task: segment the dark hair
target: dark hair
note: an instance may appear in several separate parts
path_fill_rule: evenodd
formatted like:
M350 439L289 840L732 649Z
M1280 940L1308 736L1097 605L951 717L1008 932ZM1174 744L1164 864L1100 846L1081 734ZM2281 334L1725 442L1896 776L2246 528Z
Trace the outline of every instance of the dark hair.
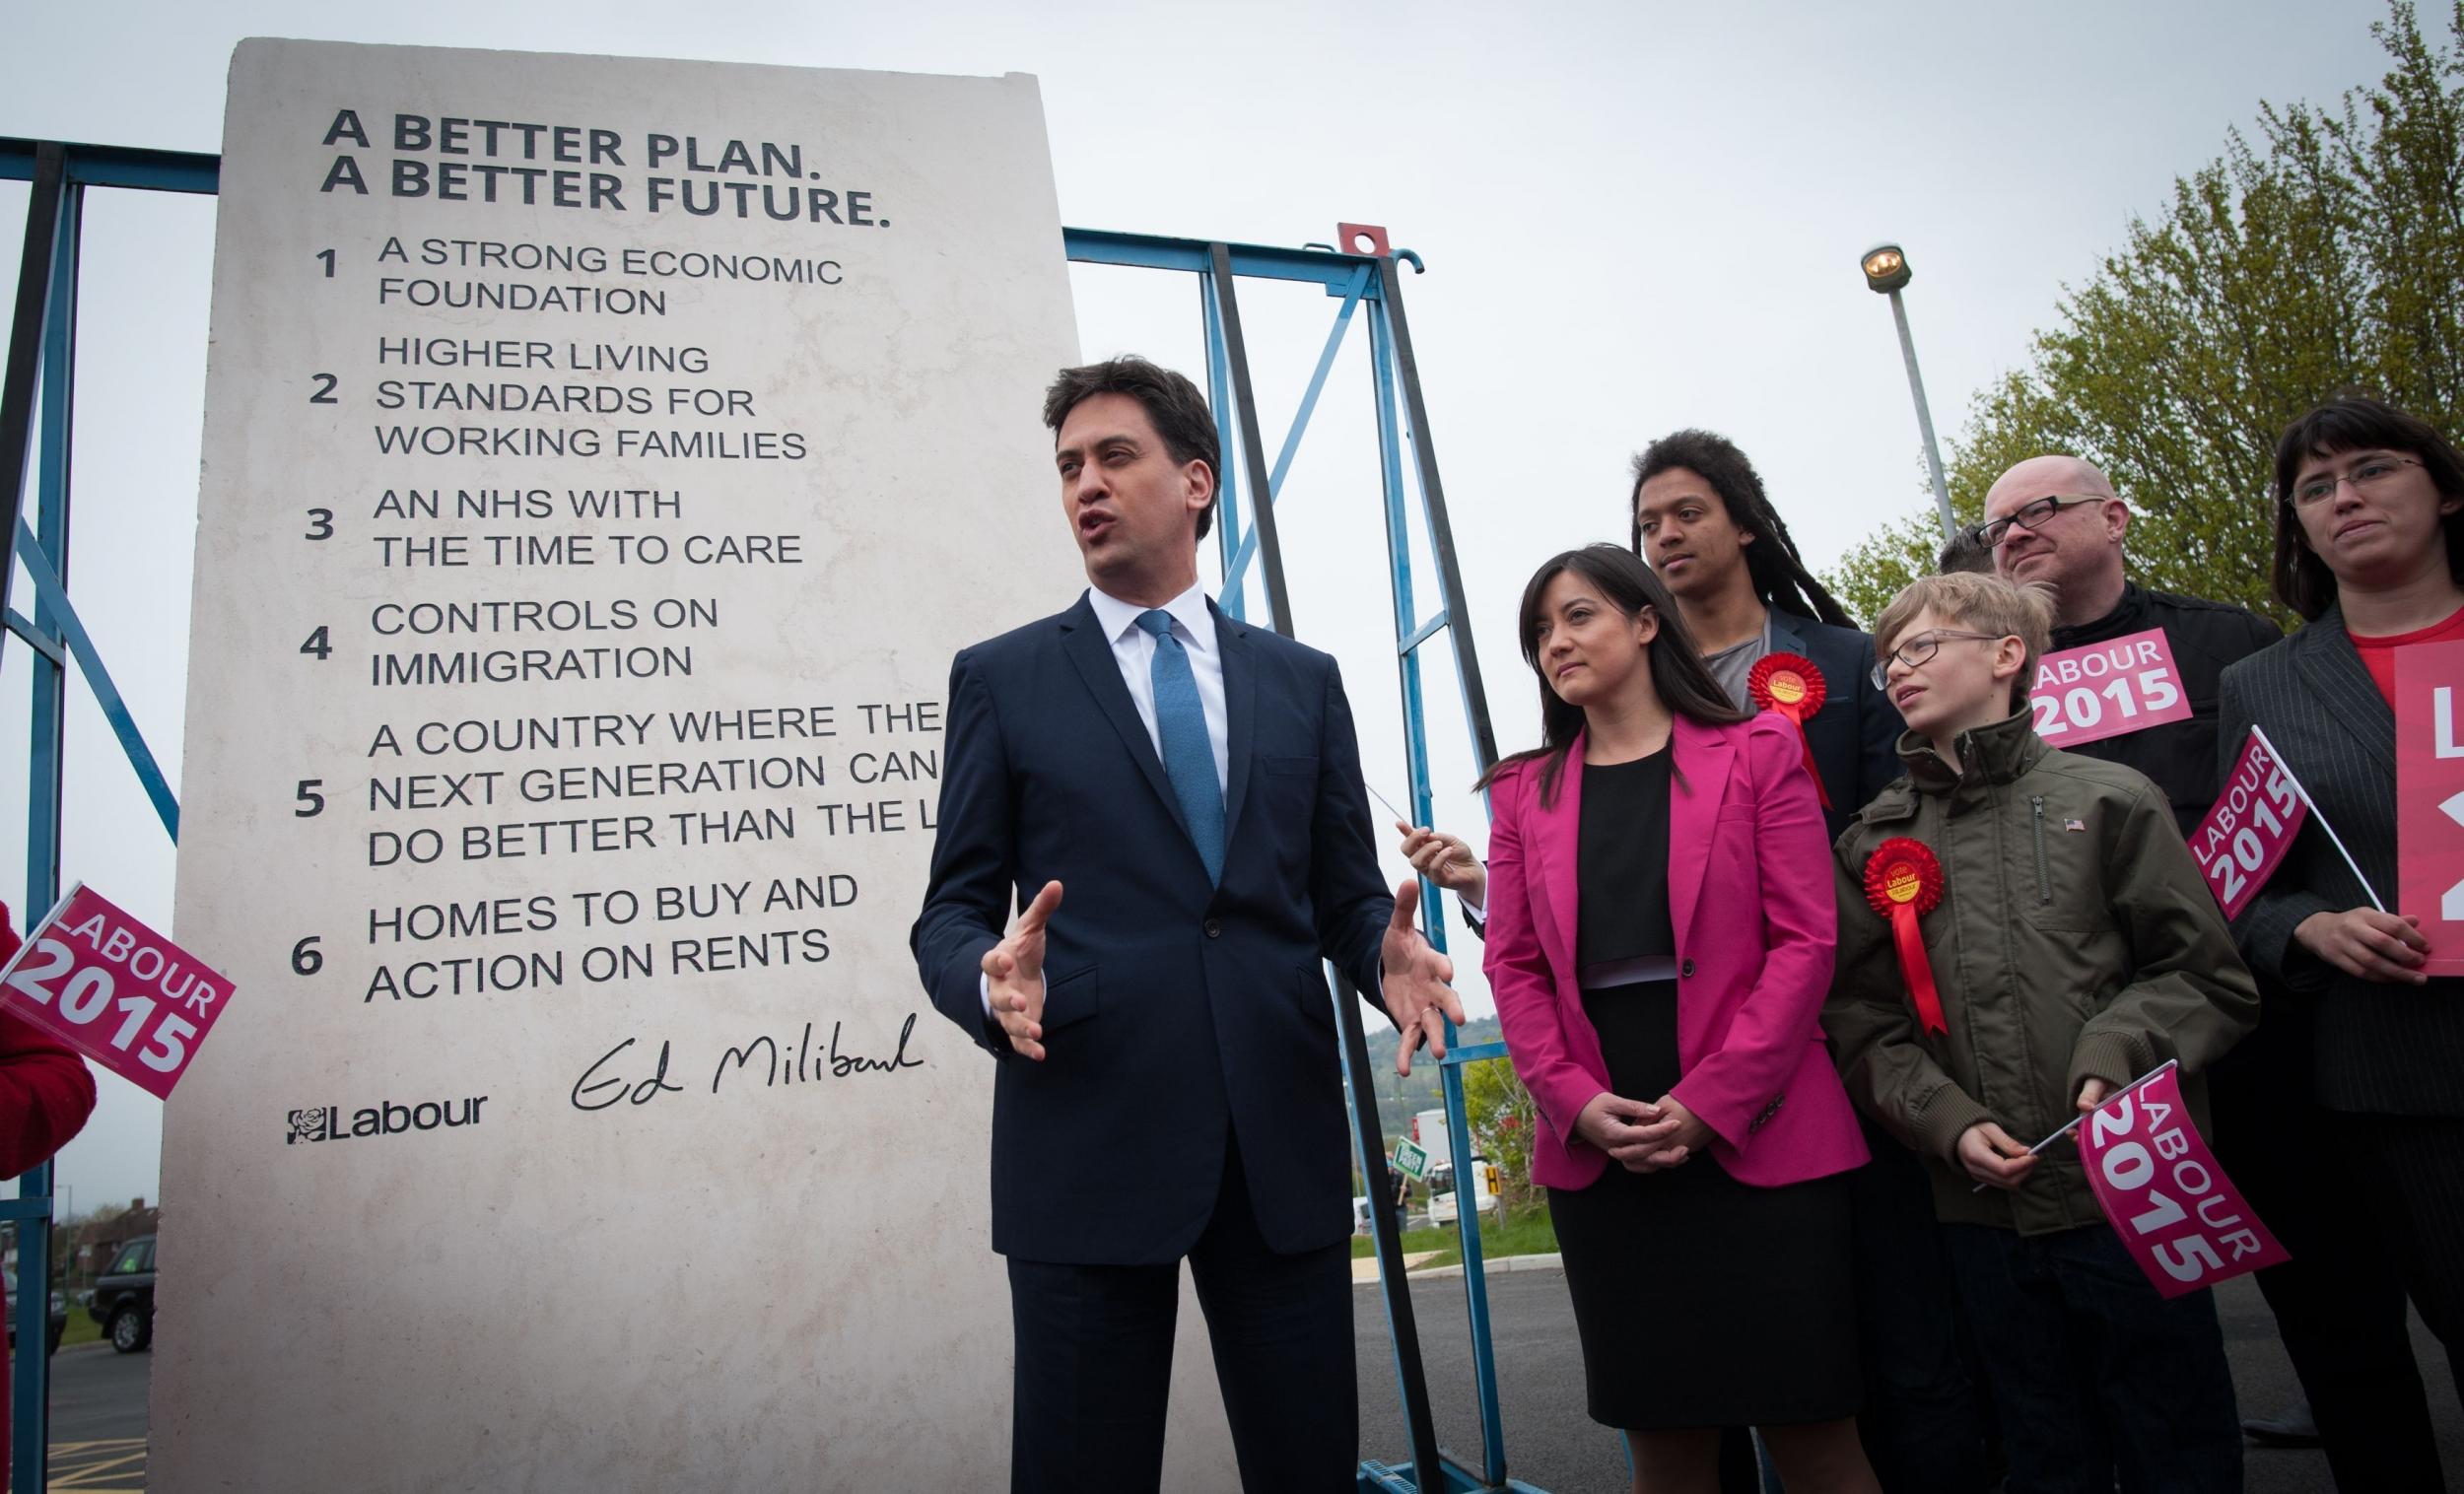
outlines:
M1997 570L1994 551L1983 543L1978 525L1959 525L1942 547L1937 558L1937 574L1974 573L1979 574L1995 574Z
M1219 436L1204 398L1189 377L1135 355L1124 355L1099 363L1061 370L1045 396L1043 421L1057 436L1070 411L1078 404L1101 393L1127 394L1138 401L1175 463L1204 462L1214 483L1214 492L1197 520L1196 537L1202 540L1209 531L1221 478Z
M2293 486L2303 461L2343 451L2381 448L2403 452L2420 460L2442 498L2464 499L2464 458L2453 443L2428 423L2365 393L2356 391L2338 395L2295 420L2282 435L2275 453L2276 531L2272 579L2275 597L2305 620L2315 620L2337 601L2338 583L2333 572L2307 545L2293 501ZM2464 580L2464 509L2444 515L2442 523L2449 575Z
M1633 483L1629 498L1630 549L1638 558L1642 552L1639 508L1640 488L1650 479L1673 469L1687 469L1702 478L1720 498L1731 520L1750 533L1755 541L1744 549L1750 581L1762 602L1781 611L1851 629L1857 625L1804 565L1785 525L1771 506L1757 472L1742 450L1724 436L1688 428L1654 441L1632 460Z
M1538 641L1545 590L1558 575L1573 570L1598 587L1604 599L1629 618L1651 608L1660 626L1648 647L1652 682L1663 703L1676 714L1705 725L1747 720L1753 713L1737 708L1705 666L1664 581L1635 555L1605 542L1554 555L1536 572L1524 593L1519 621L1524 655L1539 679L1544 745L1500 759L1473 787L1486 789L1505 770L1529 760L1543 759L1540 780L1541 803L1552 803L1574 737L1586 725L1584 711L1558 697L1541 668Z

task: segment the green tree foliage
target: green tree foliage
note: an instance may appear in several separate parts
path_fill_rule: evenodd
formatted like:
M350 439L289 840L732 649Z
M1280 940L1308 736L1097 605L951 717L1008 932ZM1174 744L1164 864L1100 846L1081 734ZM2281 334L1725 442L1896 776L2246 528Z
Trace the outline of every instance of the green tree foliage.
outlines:
M1466 1065L1463 1070L1464 1098L1475 1153L1486 1157L1500 1169L1500 1217L1508 1217L1536 1203L1539 1195L1530 1179L1534 1128L1540 1121L1537 1106L1507 1059L1495 1058Z
M2433 49L2406 2L2370 28L2392 63L2379 83L2348 91L2336 108L2261 105L2259 146L2233 131L2222 157L2176 182L2171 202L2155 220L2134 219L2125 245L2060 303L2057 326L2034 337L2027 366L1979 395L1948 463L1954 512L1972 522L1993 480L2017 460L2047 451L2074 453L2102 467L2135 509L2128 552L2134 577L2160 589L2232 601L2287 618L2267 594L2273 536L2272 460L2276 436L2305 409L2346 388L2369 389L2453 434L2464 429L2464 0L2452 0L2447 45ZM1870 622L1908 579L1931 571L1942 536L1931 508L1883 526L1849 553L1827 582L1850 612Z

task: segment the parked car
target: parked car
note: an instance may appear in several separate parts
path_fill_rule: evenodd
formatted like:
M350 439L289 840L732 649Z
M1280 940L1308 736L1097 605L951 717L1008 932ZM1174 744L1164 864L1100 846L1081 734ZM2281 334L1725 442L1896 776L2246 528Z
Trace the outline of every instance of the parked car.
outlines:
M49 1296L46 1353L57 1352L67 1324L67 1302L62 1292L52 1291ZM13 1273L5 1279L6 1341L10 1349L14 1350L18 1302L18 1291Z
M151 1345L155 1300L155 1236L147 1234L124 1243L106 1271L97 1280L88 1312L103 1326L115 1350L122 1353L142 1352Z

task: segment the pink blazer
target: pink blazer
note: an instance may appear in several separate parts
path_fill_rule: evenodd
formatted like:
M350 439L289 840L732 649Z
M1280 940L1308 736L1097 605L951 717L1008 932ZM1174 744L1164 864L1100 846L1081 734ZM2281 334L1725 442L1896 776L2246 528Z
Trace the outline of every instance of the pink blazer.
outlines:
M1836 920L1830 850L1795 727L1768 713L1730 726L1675 722L1669 836L1671 915L1679 964L1677 1032L1681 1076L1672 1093L1716 1132L1712 1155L1742 1183L1774 1188L1853 1169L1869 1157L1816 1021L1832 973ZM1540 804L1538 759L1493 783L1485 965L1513 1063L1548 1124L1535 1137L1533 1177L1545 1187L1576 1189L1597 1180L1610 1159L1571 1130L1584 1106L1610 1087L1597 1033L1584 1012L1575 970L1578 834L1585 739L1577 735L1550 806Z

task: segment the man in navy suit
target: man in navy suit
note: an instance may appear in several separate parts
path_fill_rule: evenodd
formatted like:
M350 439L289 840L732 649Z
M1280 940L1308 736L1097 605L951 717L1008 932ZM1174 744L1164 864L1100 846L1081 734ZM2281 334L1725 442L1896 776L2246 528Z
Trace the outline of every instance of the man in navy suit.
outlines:
M910 940L932 1002L996 1058L992 1154L992 1249L1009 1258L1015 1350L1012 1490L1154 1490L1159 1483L1181 1259L1192 1262L1245 1488L1336 1491L1354 1487L1358 1434L1349 1275L1349 1157L1335 1012L1320 961L1330 961L1397 1022L1400 1070L1422 1041L1442 1055L1443 1016L1463 1021L1448 962L1411 928L1416 882L1388 895L1379 878L1351 719L1333 659L1219 613L1198 587L1196 545L1209 530L1219 468L1214 422L1191 381L1140 358L1062 371L1046 398L1063 503L1092 586L1070 609L960 651L951 666L937 839L927 892Z

